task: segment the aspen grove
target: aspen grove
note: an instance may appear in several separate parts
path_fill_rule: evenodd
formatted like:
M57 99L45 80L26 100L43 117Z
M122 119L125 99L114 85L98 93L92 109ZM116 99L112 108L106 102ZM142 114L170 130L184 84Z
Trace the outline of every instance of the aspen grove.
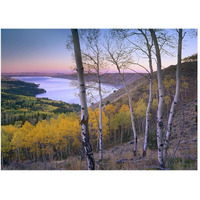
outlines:
M182 74L182 66L188 64L188 66L195 65L197 60L197 54L182 60L183 43L185 35L189 34L189 30L179 29L169 31L157 29L129 29L107 30L90 29L84 30L71 29L68 39L69 40L67 50L72 52L73 56L73 66L76 71L77 79L77 87L79 88L80 112L74 111L70 113L64 112L61 114L50 115L44 119L41 118L33 123L33 120L15 121L11 124L1 126L1 162L3 167L11 163L22 163L27 160L35 163L40 162L45 163L66 160L71 157L76 158L81 158L81 163L86 157L86 165L88 170L102 169L110 164L107 160L114 159L112 156L105 156L107 151L117 152L120 147L122 152L125 144L130 146L132 153L130 159L117 157L115 161L116 167L114 169L126 163L128 167L130 163L134 164L142 160L148 163L154 153L156 158L156 164L152 161L156 169L172 169L175 159L175 155L182 140L185 119L184 106L189 93L192 97L191 81L187 69L185 74ZM114 92L104 99L103 95L102 83L112 82L104 79L104 75L108 74L109 68L115 69L118 78L116 82L120 85L120 89ZM88 104L89 97L87 93L89 86L86 86L86 80L90 74L94 75L92 80L98 84L96 90L100 99L94 103ZM173 56L177 59L177 64L168 69L163 69L163 60L168 56L169 60ZM133 80L128 80L125 75L133 73L141 75L139 79ZM173 143L174 147L170 149L171 141L171 137L174 137L177 141ZM177 122L182 123L181 130L177 129ZM141 73L136 70L137 66L145 72ZM173 127L176 127L176 134L173 135ZM174 117L178 112L180 120ZM144 58L144 62L140 60Z

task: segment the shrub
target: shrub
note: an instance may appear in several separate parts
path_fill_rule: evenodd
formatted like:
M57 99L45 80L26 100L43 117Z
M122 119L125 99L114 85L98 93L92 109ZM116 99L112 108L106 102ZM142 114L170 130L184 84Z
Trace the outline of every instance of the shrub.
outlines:
M155 130L153 131L149 131L148 145L149 149L157 149L157 140L156 131Z
M110 104L110 101L107 100L106 103L106 105Z

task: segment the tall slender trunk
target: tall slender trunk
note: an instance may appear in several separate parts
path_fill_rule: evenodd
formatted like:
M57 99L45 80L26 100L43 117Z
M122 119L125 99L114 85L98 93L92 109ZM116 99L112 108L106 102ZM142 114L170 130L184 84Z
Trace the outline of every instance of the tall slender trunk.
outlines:
M161 64L161 60L160 51L156 35L153 29L150 29L151 35L154 42L156 54L157 62L157 78L158 84L159 100L157 114L157 136L158 154L158 160L160 167L164 167L163 156L163 132L162 134L163 128L163 116L162 118L163 113L164 97L163 83L162 79Z
M88 111L86 97L86 90L84 76L84 69L82 64L82 60L80 46L79 40L78 31L77 29L72 29L71 32L72 32L74 47L75 56L76 60L77 71L79 87L79 95L81 107L81 126L82 140L82 144L84 148L86 156L88 168L88 170L94 170L95 168L95 164L92 147L90 143L90 139L88 123Z
M103 130L102 123L102 99L101 86L101 82L99 73L99 69L97 73L98 81L98 88L100 100L99 103L99 147L100 153L99 157L100 155L100 160L104 159L103 158L103 148L102 133L102 128Z
M129 106L130 110L131 118L132 127L134 135L134 156L138 155L137 154L137 134L135 126L133 111L132 104L132 100L127 86L125 82L124 77L121 73L119 69L118 70L122 78L123 83L126 93L128 96Z
M147 149L148 142L149 132L149 119L151 104L152 106L153 97L152 93L153 89L153 84L152 77L153 73L152 66L152 61L150 57L149 59L151 72L150 76L149 91L149 97L146 113L146 117L145 132L145 136L143 150L143 155L145 158Z
M175 109L178 102L178 100L180 92L180 87L181 83L180 74L181 61L182 45L182 29L179 29L178 48L177 66L176 71L176 89L174 99L172 103L169 115L167 127L167 131L165 139L164 148L164 157L166 160L168 147L169 145L169 141L171 133L172 127L172 121Z
M96 153L100 152L99 151L99 137L97 140Z
M147 156L146 155L147 147L148 143L149 131L149 121L150 109L152 104L153 98L153 73L152 58L152 54L151 49L153 45L151 45L150 46L149 41L146 34L141 30L141 32L144 37L145 38L148 52L149 66L150 72L149 93L149 98L146 112L145 131L145 136L143 150L143 157Z

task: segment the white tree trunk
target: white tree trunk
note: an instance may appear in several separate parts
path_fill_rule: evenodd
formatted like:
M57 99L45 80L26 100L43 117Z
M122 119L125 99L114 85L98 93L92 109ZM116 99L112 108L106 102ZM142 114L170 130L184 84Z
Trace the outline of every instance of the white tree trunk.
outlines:
M164 167L163 156L163 132L162 134L163 128L163 112L164 98L163 81L162 82L161 61L160 50L158 44L157 38L155 33L154 30L150 29L151 35L154 42L156 54L157 62L157 78L158 84L159 100L157 114L157 136L158 154L158 160L160 167Z
M138 155L137 154L137 134L135 126L133 111L132 104L132 100L127 86L126 85L124 78L124 77L121 73L119 69L118 70L122 78L123 83L127 96L128 94L129 106L130 110L131 118L132 127L134 135L134 156Z
M95 164L92 147L90 143L90 139L88 123L88 112L86 96L86 90L84 76L84 69L83 69L81 53L79 40L78 31L77 29L72 29L71 32L72 32L74 47L75 56L76 60L77 71L79 87L79 95L81 106L81 128L82 138L82 142L85 152L87 161L88 169L89 170L94 170L95 168Z
M147 146L149 134L149 118L150 110L152 102L152 79L150 80L149 89L149 97L146 113L146 118L145 133L145 137L143 150L143 154L144 158L146 156Z
M152 65L151 52L148 53L150 53L149 56L149 65L151 73L150 76L149 91L149 97L146 113L146 120L145 133L145 137L143 151L143 157L147 156L146 155L148 141L149 133L149 120L150 110L153 99L152 93L153 89L153 79L152 81L153 75L153 69Z
M150 76L149 89L149 97L146 113L146 121L145 132L145 136L143 150L143 157L147 156L146 155L147 147L148 143L149 131L149 120L150 110L153 99L153 94L152 96L153 90L153 74L152 57L152 53L151 51L152 45L149 44L149 41L147 35L141 30L140 30L146 41L146 44L148 52L147 54L149 61Z
M97 72L98 80L98 87L100 100L99 103L99 144L100 156L100 160L104 159L103 158L103 148L102 133L103 128L102 123L102 98L101 87L101 83L100 79L99 72Z
M178 47L177 67L176 70L176 89L174 99L172 103L169 115L167 127L167 131L165 139L164 148L164 157L166 160L167 154L167 150L169 145L169 141L171 133L172 127L172 121L174 113L175 108L178 102L178 100L180 92L180 84L181 86L180 73L181 60L182 46L182 29L179 29Z

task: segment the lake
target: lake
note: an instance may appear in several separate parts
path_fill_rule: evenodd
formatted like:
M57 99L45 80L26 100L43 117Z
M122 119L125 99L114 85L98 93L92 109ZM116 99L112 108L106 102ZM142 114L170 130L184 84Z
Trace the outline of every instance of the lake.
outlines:
M39 88L45 89L46 93L36 95L37 98L47 98L52 100L61 101L68 103L73 103L80 104L79 98L78 95L79 91L78 88L74 85L77 85L77 81L73 81L68 79L58 78L49 77L45 76L40 77L36 76L14 76L16 77L11 77L25 82L39 84ZM94 103L98 101L99 101L98 92L96 83L91 82L91 83L86 84L88 88L86 93L91 93L92 95L87 94L87 98L89 106L92 102ZM113 91L119 89L111 85L106 84L102 84L103 98L104 98L113 92ZM92 88L89 87L92 86Z

